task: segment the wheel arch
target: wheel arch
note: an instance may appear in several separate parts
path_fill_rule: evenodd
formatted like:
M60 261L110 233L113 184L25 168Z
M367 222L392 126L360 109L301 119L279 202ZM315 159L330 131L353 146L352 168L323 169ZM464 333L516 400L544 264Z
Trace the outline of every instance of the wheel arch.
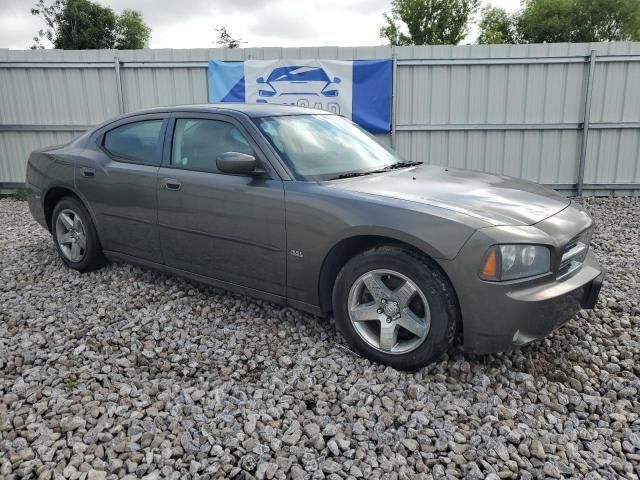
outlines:
M43 209L48 230L52 232L52 218L55 207L61 199L68 196L73 197L80 201L89 214L94 225L98 238L98 242L101 244L100 240L99 227L93 212L88 203L80 194L73 189L67 186L51 186L43 196Z
M401 247L426 257L436 265L447 279L455 294L455 287L447 273L438 260L437 250L429 246L425 247L417 242L394 235L382 234L370 234L360 233L342 239L333 245L323 260L318 279L318 294L319 304L322 314L326 316L330 315L333 309L332 301L333 287L339 272L349 259L361 252L374 247L384 245L392 245Z

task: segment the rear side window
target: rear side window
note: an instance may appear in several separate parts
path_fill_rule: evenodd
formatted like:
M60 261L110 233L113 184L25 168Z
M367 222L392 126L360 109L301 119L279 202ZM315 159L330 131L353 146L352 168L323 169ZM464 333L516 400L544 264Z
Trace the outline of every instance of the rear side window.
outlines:
M253 149L239 129L230 123L222 121L203 119L177 119L175 126L172 150L172 165L185 169L217 173L216 160L220 154L228 152L235 152L254 155Z
M109 131L105 134L104 139L103 146L110 154L128 161L139 163L155 165L160 165L161 161L161 136L163 121L162 119L157 119L126 124Z

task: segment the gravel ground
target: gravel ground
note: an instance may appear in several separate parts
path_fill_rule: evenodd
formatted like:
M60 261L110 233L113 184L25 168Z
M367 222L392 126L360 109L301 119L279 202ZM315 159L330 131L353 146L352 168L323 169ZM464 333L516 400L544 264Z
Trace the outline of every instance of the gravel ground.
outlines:
M592 246L609 271L596 311L585 311L547 339L509 354L475 357L454 349L447 358L414 374L402 373L355 357L340 347L333 324L295 311L120 263L83 275L62 266L49 235L31 219L25 203L3 199L0 208L0 477L77 478L304 478L637 478L640 473L640 301L640 199L583 199L599 224Z

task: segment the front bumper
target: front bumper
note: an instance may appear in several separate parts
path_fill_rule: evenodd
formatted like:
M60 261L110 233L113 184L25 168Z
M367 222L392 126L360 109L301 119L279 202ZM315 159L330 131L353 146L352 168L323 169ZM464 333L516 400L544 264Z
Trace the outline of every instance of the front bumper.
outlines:
M581 232L593 226L593 221L584 210L574 203L560 212L534 225L513 227L505 226L490 227L478 230L467 242L454 260L441 263L456 290L462 319L462 331L465 350L481 354L505 351L544 337L569 320L582 308L591 309L596 304L604 276L603 271L595 256L589 251L581 267L567 276L557 280L557 274L566 245ZM490 282L481 280L476 272L490 245L513 243L548 245L552 253L551 272L535 278L502 282Z
M548 277L532 285L517 282L506 284L485 282L474 297L476 303L474 313L466 317L463 312L464 324L464 342L465 350L481 354L506 351L544 337L571 319L581 308L590 309L595 307L605 274L594 255L589 252L581 269L569 278L559 281L552 277Z

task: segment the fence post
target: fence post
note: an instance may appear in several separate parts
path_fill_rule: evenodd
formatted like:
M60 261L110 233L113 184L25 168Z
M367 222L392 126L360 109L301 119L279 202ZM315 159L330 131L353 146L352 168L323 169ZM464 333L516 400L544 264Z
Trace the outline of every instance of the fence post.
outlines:
M394 50L392 54L392 96L391 109L392 107L391 116L391 148L396 149L397 144L396 137L397 115L397 55L395 52L395 47L392 47Z
M115 56L114 59L114 66L116 86L116 92L118 104L118 109L120 114L125 113L124 108L124 102L123 98L121 78L120 69L120 62L119 57Z
M584 176L588 143L588 139L590 123L590 116L592 97L594 75L597 58L595 49L592 49L591 51L588 69L588 80L584 105L583 130L580 154L577 187L577 193L579 197L583 194Z

